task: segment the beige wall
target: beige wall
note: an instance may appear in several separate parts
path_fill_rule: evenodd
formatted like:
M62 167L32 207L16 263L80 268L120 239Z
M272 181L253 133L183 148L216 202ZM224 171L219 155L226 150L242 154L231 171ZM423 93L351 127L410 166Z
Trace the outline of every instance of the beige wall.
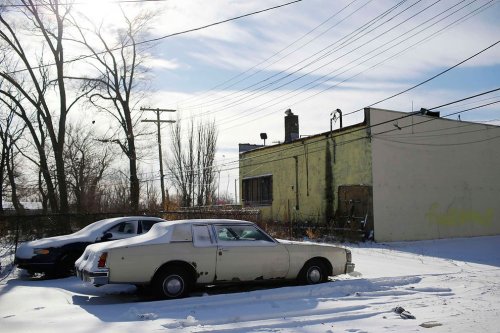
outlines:
M500 234L500 127L458 121L440 118L436 119L420 115L397 119L408 114L376 109L371 109L370 116L372 128L373 205L374 209L375 240L380 241L413 240ZM379 126L375 125L383 122L389 123Z
M297 140L291 143L271 146L254 150L240 155L240 189L242 179L256 176L273 174L273 201L271 206L260 206L262 220L272 221L298 221L323 222L327 204L326 195L326 176L325 171L328 149L330 156L333 179L334 203L336 210L337 200L337 189L338 185L363 184L372 185L370 141L366 137L366 130L364 124L342 130ZM297 170L298 187L296 183L296 166Z

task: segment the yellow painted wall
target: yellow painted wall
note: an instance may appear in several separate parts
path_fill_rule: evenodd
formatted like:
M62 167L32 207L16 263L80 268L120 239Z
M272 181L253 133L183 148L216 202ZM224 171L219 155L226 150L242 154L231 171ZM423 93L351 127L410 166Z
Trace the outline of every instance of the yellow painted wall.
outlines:
M266 147L247 152L240 155L240 189L244 178L254 177L269 174L273 174L273 205L257 207L261 210L261 218L265 221L277 221L324 222L327 203L325 190L326 186L325 172L327 155L329 149L331 162L329 164L333 174L332 188L334 192L333 201L336 210L337 202L337 189L338 185L361 184L372 185L371 162L371 143L366 137L366 129L363 124L353 127L297 140L290 143ZM298 169L298 187L296 180L296 164Z

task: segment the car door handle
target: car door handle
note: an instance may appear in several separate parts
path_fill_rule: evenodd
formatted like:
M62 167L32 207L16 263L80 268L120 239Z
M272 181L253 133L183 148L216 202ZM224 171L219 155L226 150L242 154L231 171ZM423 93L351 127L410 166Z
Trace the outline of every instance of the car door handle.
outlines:
M222 255L223 252L227 252L229 250L226 248L219 248L219 255Z

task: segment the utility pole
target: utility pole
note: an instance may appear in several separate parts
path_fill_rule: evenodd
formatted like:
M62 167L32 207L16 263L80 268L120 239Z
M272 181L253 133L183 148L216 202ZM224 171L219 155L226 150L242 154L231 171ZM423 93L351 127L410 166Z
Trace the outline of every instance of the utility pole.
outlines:
M160 112L176 112L176 110L168 109L161 109L157 108L155 109L151 108L147 108L141 107L140 110L143 111L152 111L156 112L156 120L150 120L146 119L141 122L152 122L157 124L157 136L159 151L160 178L161 191L162 197L162 210L165 206L165 194L164 175L163 168L162 151L161 134L160 123L175 123L175 120L160 120Z

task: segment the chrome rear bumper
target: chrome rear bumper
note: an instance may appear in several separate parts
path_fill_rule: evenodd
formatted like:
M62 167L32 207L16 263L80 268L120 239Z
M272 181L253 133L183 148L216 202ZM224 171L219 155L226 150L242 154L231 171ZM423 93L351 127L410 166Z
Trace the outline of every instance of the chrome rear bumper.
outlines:
M87 283L92 284L95 286L99 286L107 284L109 284L109 271L107 270L103 270L95 272L90 272L76 268L75 267L75 271L78 278Z

